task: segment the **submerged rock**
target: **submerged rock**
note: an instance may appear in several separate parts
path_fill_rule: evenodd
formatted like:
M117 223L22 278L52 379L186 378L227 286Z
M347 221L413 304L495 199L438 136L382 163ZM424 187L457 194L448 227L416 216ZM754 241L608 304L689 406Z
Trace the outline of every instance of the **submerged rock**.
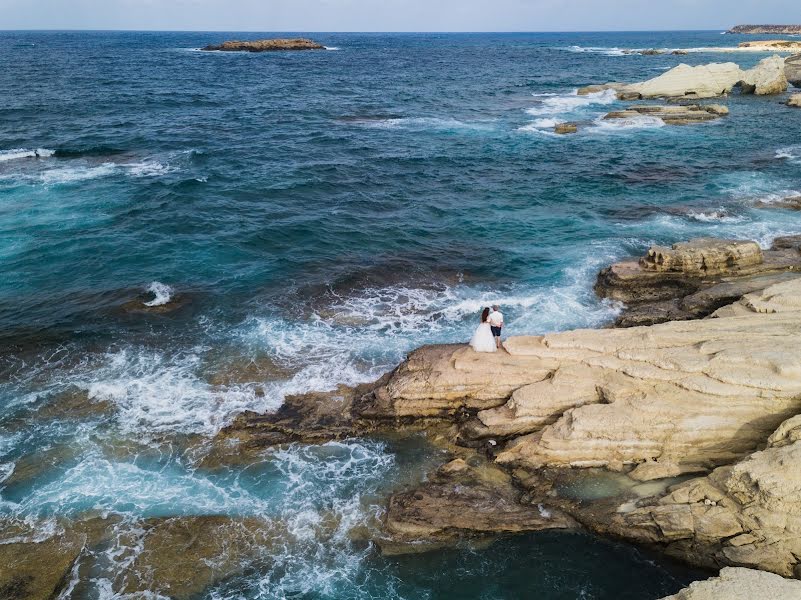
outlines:
M703 581L694 582L690 586L671 596L663 598L662 600L753 600L760 598L775 600L796 600L801 597L801 582L782 578L777 575L751 569L728 567L722 569L719 576Z
M256 518L234 518L223 516L202 516L147 520L142 525L141 540L137 541L141 548L127 568L119 574L114 586L120 594L158 594L179 600L193 598L214 583L243 572L255 559L262 558L269 562L270 549L287 533L278 529L271 522Z
M316 50L325 49L325 46L319 44L309 39L301 38L296 38L292 39L269 39L249 41L226 41L218 45L209 45L203 48L204 51L258 52L295 50Z
M452 544L460 539L502 533L574 528L578 525L571 517L556 509L519 502L523 493L514 488L511 478L506 472L490 464L482 464L475 467L459 458L440 468L427 482L415 489L395 494L390 498L384 526L386 538L378 540L384 554L426 551Z

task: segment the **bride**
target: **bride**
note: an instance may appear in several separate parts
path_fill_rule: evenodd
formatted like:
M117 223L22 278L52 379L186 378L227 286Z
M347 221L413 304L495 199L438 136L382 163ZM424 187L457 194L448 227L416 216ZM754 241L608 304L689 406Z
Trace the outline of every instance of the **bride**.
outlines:
M477 328L470 342L470 344L476 352L483 352L490 353L498 351L496 345L492 332L490 324L487 320L490 312L490 308L485 308L481 315L481 323Z

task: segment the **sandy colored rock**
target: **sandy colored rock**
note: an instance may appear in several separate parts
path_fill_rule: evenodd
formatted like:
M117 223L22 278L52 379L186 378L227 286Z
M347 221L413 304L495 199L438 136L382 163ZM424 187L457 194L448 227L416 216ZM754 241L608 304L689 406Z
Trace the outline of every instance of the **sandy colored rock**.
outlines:
M263 52L293 50L291 51L304 50L316 50L325 49L325 47L311 40L302 38L295 38L293 39L272 39L249 41L227 41L217 45L210 45L203 48L206 51Z
M774 600L798 600L801 596L801 581L786 579L776 575L751 569L727 567L722 569L719 576L703 581L694 582L688 587L674 595L663 598L662 600L755 600L759 598Z
M755 50L768 52L776 50L780 50L784 51L788 50L795 51L801 50L801 42L788 40L776 39L778 40L762 40L742 42L737 47L744 48L755 49Z
M718 274L730 271L735 267L747 267L764 263L761 249L757 243L752 241L724 240L713 238L700 238L695 240L675 244L670 247L652 246L640 263L644 269L660 272L675 272L690 276L702 276Z
M735 460L754 450L780 423L801 409L801 340L795 339L801 331L801 280L775 285L745 300L747 316L675 323L613 331L577 331L534 338L512 338L505 344L512 356L540 357L544 364L551 364L558 357L559 365L548 378L515 392L507 404L497 409L479 412L478 418L492 431L503 431L519 420L530 422L533 433L515 440L498 457L499 462L529 466L609 466L648 463L647 470L631 473L636 478L651 478L703 470ZM555 423L542 427L544 408L558 406L555 413L561 415ZM560 413L559 409L572 402L576 407Z
M557 124L554 128L555 133L560 134L566 134L577 133L578 129L577 125L572 123L560 123L562 124Z
M634 106L622 111L614 111L607 114L604 119L609 120L634 118L644 115L660 119L668 125L682 125L712 121L728 114L728 108L720 105L712 105L708 106L693 104L691 105L669 106L660 106L646 105Z
M703 318L725 305L732 303L744 294L756 291L791 278L801 270L801 255L798 244L778 243L769 250L761 250L755 242L703 238L668 247L654 246L640 260L625 260L600 271L594 290L600 296L625 303L625 308L615 323L622 327L656 324L669 321Z
M794 94L788 99L787 104L788 106L793 107L801 108L801 94Z
M714 564L744 566L773 572L786 577L798 576L801 571L799 560L801 554L801 416L795 416L781 424L770 437L767 448L752 454L742 461L716 469L709 476L691 480L674 488L656 503L627 513L622 519L621 531L638 530L645 540L665 545L668 552L678 555L708 556Z
M614 84L606 84L609 88L616 89L620 99L677 98L712 98L729 94L735 87L740 86L743 92L764 95L781 93L787 89L788 83L785 71L785 61L781 56L775 55L760 61L753 69L744 70L732 62L693 66L681 64L655 78L642 82L621 86Z
M797 88L801 87L801 53L790 56L785 59L785 75L791 85Z

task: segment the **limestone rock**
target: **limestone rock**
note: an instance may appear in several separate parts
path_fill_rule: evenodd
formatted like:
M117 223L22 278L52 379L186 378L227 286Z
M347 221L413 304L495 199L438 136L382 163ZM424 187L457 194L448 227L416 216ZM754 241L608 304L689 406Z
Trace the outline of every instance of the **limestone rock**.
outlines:
M798 576L801 553L801 446L801 416L795 416L781 424L769 439L767 448L752 454L740 462L715 469L709 476L691 480L674 488L657 502L630 512L623 517L622 531L632 526L651 533L652 541L665 545L670 553L679 554L687 552L712 557L716 564L752 567L789 577ZM677 527L676 515L686 515L686 519Z
M390 499L384 525L385 538L378 540L383 552L389 554L424 551L452 544L465 537L481 537L491 534L554 529L565 529L577 527L575 521L561 511L540 505L524 504L520 502L521 492L514 488L510 477L507 473L491 464L468 465L465 461L458 459L441 467L427 482L415 489L394 494Z
M256 52L279 51L294 50L316 50L325 49L325 47L311 40L302 38L296 38L292 39L270 39L250 41L227 41L217 45L208 45L201 50L210 51L233 51Z
M754 68L744 72L744 75L740 84L744 92L752 92L757 95L771 95L783 93L788 89L788 82L785 72L785 60L776 54L775 56L764 59Z
M114 587L121 594L158 594L181 600L195 597L213 583L241 572L247 562L263 556L268 560L270 546L280 541L280 536L269 522L256 518L234 519L222 516L201 516L149 520L143 523L144 536L140 542L141 550L127 568L119 575Z
M648 478L703 470L733 461L751 452L783 421L801 408L801 365L798 358L801 342L794 331L801 331L801 306L794 300L801 292L801 281L796 280L769 288L749 302L758 311L741 318L668 323L650 327L621 330L577 331L534 338L510 338L504 345L513 358L525 359L533 370L538 365L550 368L549 375L532 377L531 383L516 390L504 406L479 412L477 417L485 427L484 435L505 436L533 432L513 440L498 456L499 462L533 468L544 466L610 466L656 462L648 468Z
M762 252L758 244L752 241L724 240L713 238L700 238L689 242L677 243L670 247L654 246L649 249L647 255L640 262L644 269L660 272L676 272L691 276L705 276L723 273L737 267L747 267L761 264L763 260Z
M801 94L794 94L788 99L787 104L788 106L793 107L801 108Z
M637 261L629 260L614 264L600 272L595 287L599 296L626 303L626 308L617 321L617 325L625 327L705 317L724 305L734 302L743 294L752 292L791 278L797 271L801 271L801 255L797 245L775 246L763 252L755 242L709 239L699 239L669 247L655 246L649 250L647 255Z
M785 76L790 84L797 88L801 87L801 54L795 54L785 59Z
M555 133L560 134L566 134L577 133L578 129L577 125L573 123L562 123L556 125L554 129Z
M735 63L713 63L705 65L691 66L682 64L653 79L624 86L615 86L621 99L652 98L712 98L728 94L739 85L744 93L753 93L759 95L776 94L786 91L788 83L785 73L785 62L780 56L776 55L762 60L758 65L748 70L743 70ZM614 84L606 84L611 88Z
M768 52L776 50L777 51L785 51L789 50L794 51L801 50L801 42L797 41L783 40L758 40L756 41L741 42L738 46L740 48L745 48Z
M674 595L661 599L665 600L755 600L759 598L774 600L798 600L801 596L801 582L783 578L774 574L751 569L727 567L722 569L718 577L696 582Z
M705 122L715 120L721 116L728 114L728 108L720 105L712 105L706 106L694 104L693 105L671 106L652 106L646 105L634 106L622 111L614 111L607 114L603 119L625 119L637 117L643 115L658 118L670 125L682 125Z

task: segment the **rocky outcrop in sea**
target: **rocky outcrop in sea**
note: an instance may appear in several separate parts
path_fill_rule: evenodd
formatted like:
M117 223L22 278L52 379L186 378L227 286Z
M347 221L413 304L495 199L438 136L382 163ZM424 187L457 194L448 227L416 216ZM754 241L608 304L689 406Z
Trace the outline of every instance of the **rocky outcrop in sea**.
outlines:
M743 70L735 63L713 63L705 65L692 66L681 64L657 77L643 82L630 84L612 82L607 84L588 86L579 90L579 95L585 95L608 89L614 89L621 100L633 100L659 98L678 99L698 99L719 97L731 93L735 87L740 87L743 93L762 95L770 95L785 92L788 86L784 59L777 55L761 60L753 69Z
M218 45L209 45L201 49L207 51L248 52L293 51L302 50L316 50L325 49L325 47L311 40L303 38L295 38L291 39L271 39L247 41L226 41Z

